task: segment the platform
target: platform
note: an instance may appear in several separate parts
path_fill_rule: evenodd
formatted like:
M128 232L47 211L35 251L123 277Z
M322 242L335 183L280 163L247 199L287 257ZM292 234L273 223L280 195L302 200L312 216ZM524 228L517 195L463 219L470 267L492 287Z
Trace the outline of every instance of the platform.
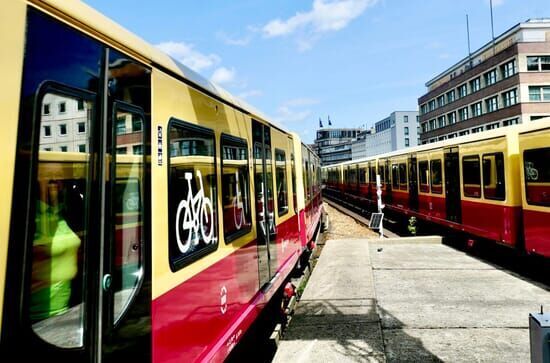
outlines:
M296 312L274 358L274 362L362 362L366 361L411 362L429 362L438 361L469 362L476 361L489 362L502 361L529 362L528 313L539 310L541 304L550 303L550 293L546 286L537 284L504 269L479 260L429 238L423 243L422 238L410 239L371 240L359 239L331 240L327 242L299 303Z

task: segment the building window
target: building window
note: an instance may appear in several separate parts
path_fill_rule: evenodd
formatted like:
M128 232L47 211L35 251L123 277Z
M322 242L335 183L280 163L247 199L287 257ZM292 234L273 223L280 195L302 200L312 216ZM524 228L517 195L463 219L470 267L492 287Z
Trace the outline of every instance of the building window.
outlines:
M450 90L452 91L447 92L447 103L450 103L455 101L455 90Z
M434 126L436 126L435 122L436 124L436 120L434 119L433 119L429 121L429 130L433 130L437 127Z
M468 119L468 109L469 108L465 107L461 109L459 109L459 115L460 121L463 121Z
M60 151L62 152L66 152L68 151L68 147L66 146L60 146Z
M143 125L142 118L138 115L132 114L132 132L138 132L142 131L142 123Z
M121 135L126 133L126 116L123 116L116 119L116 133L117 135Z
M473 93L479 91L481 87L480 77L478 77L470 81L470 86L472 94Z
M466 83L461 85L458 88L458 92L459 98L462 98L466 96L467 94L467 85Z
M410 145L410 143L409 138L405 138L405 147L409 147Z
M441 128L445 126L445 116L439 116L438 119L438 128Z
M46 115L50 115L50 105L51 104L47 103L43 105L43 114Z
M67 135L67 129L66 124L60 124L59 127L59 134L63 136L63 135Z
M454 112L450 112L452 113L447 114L447 122L450 126L451 125L456 123L456 113Z
M428 111L428 105L426 104L422 104L420 110L421 110L421 114L426 114Z
M550 86L529 86L529 100L534 102L543 101L550 101Z
M409 135L409 128L408 127L404 127L404 135Z
M472 133L475 133L482 132L484 128L482 127L484 126L479 126L481 127L477 127L472 129Z
M475 117L480 116L482 113L482 102L478 102L474 104L471 107L472 112L472 116Z
M176 271L195 260L211 252L216 250L218 242L216 226L217 216L217 194L215 141L214 132L205 128L172 119L169 124L167 132L169 149L167 186L168 190L168 244L169 260L172 271Z
M512 119L503 121L503 127L514 125L520 124L519 123L519 119L517 118Z
M78 133L85 133L86 131L86 126L85 122L78 122L77 126L78 128Z
M501 70L502 76L503 78L507 78L515 74L516 73L516 69L515 64L516 63L515 59L514 59L510 61L501 66Z
M498 96L494 96L486 100L486 106L487 112L493 112L498 110Z
M497 123L491 123L493 124L486 125L486 130L489 130L498 129L500 126L499 122L495 122Z
M85 100L79 99L77 101L77 109L80 111L84 110L84 101Z
M116 152L116 154L127 154L127 147L117 147Z
M428 124L429 123L426 122L422 123L421 128L421 133L424 133L428 131Z
M66 102L60 102L58 105L58 110L60 114L61 112L61 114L66 112Z
M479 156L475 155L473 156L467 156L463 157L462 161L463 181L463 186L464 196L466 197L481 198L481 184L480 163Z
M517 90L515 89L513 89L502 94L503 99L504 107L508 107L516 104L517 102Z
M505 200L505 186L504 163L503 153L494 153L492 154L484 154L482 159L483 177L483 191L485 199L500 200Z
M497 73L496 69L494 69L484 74L485 84L487 86L494 84L497 82Z
M405 115L404 118L404 122L407 123L408 123L408 115Z
M527 59L527 70L530 71L550 71L550 56L528 56Z
M143 155L143 146L141 145L133 145L132 150L133 155Z
M436 102L435 100L431 100L430 102L429 100L429 111L431 111L435 110L436 106Z
M50 137L51 135L51 127L49 126L44 126L44 136L46 137Z
M85 144L82 144L78 145L78 148L79 152L84 153L86 152L86 146Z
M442 95L437 98L437 103L438 107L443 107L445 104L445 97L446 96Z
M469 135L470 131L469 133L469 130L463 130L465 131L460 131L459 134L459 136L462 136Z

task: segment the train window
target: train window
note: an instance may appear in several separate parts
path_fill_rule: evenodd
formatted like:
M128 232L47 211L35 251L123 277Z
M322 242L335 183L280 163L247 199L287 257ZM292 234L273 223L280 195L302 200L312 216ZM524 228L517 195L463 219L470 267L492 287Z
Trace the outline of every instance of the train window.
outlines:
M378 172L380 176L380 181L382 185L385 183L385 167L383 165L379 165L378 168Z
M365 167L361 167L359 170L359 183L362 184L366 184L367 176L367 169Z
M375 184L376 182L376 170L374 166L371 166L370 169L370 183Z
M487 154L483 155L483 188L484 198L496 200L505 200L505 186L504 163L504 158L503 153L495 153L493 154Z
M442 194L443 190L442 181L442 164L440 159L430 160L431 180L431 189L432 193L441 194Z
M398 189L399 187L399 169L397 164L393 164L391 168L392 168L392 186L394 189Z
M349 167L349 183L353 185L356 185L357 183L357 167L354 165L350 166Z
M297 197L296 190L296 179L295 162L294 153L291 153L291 162L292 182L292 186L293 190L292 191L293 201L293 205L295 213L298 213Z
M524 161L524 166L526 194L526 200L528 204L546 206L550 206L550 165L547 160L550 160L550 148L541 148L537 149L525 150L523 155Z
M399 179L400 189L403 190L407 190L407 168L405 163L400 163L399 166Z
M216 249L218 240L216 227L217 213L217 191L215 161L215 147L214 134L211 130L174 119L169 121L169 131L168 138L170 158L168 163L169 177L168 193L169 209L169 257L171 269L176 271L195 260Z
M430 193L429 176L429 165L428 161L420 161L418 164L420 180L420 192Z
M73 143L66 147L66 152L58 152L59 141L54 138L41 136L39 142L38 161L35 186L36 200L34 204L34 216L30 219L33 231L32 252L32 263L29 316L34 332L47 342L63 348L74 348L83 346L84 316L83 290L85 291L82 254L87 243L88 228L86 207L90 195L88 188L91 173L89 153L83 152ZM92 119L93 103L85 99L86 107L90 112L74 112L69 122L66 115L42 114L40 120L41 126L48 125L55 127L61 122L71 124L70 130L75 130L77 122L85 122L89 131ZM76 105L80 98L54 93L46 93L41 100L41 108L48 104L57 104ZM70 136L90 150L91 135L87 133L77 135L71 132Z
M481 186L480 165L480 161L479 156L475 155L476 156L467 156L463 157L462 161L463 183L464 196L468 197L481 198Z
M278 207L278 215L281 216L288 213L288 199L286 169L286 156L285 151L277 149L275 151L276 182L277 203Z
M250 184L249 165L248 148L246 140L227 135L222 135L221 140L222 166L222 195L224 234L225 242L228 243L240 236L244 235L250 231L252 225L250 191Z
M141 129L136 130L131 127L126 127L127 134L116 134L113 150L117 150L122 145L133 143L132 153L124 155L113 155L113 160L111 172L115 177L113 181L112 196L113 214L112 235L114 239L114 252L115 260L113 274L114 303L113 308L113 320L116 324L129 305L138 289L143 273L143 211L144 205L143 200L144 160L142 149L144 142L144 134ZM129 124L133 118L143 121L143 116L137 112L127 111L123 108L119 108L117 103L115 120L124 120Z
M346 167L344 170L343 176L344 180L344 184L347 184L349 181L349 167Z

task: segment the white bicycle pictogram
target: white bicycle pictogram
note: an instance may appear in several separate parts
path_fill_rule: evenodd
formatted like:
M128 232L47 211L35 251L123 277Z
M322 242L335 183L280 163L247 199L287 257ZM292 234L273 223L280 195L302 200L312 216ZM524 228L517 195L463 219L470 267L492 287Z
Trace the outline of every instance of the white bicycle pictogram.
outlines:
M195 196L193 196L191 181L194 175L190 172L186 172L184 176L188 184L188 192L187 199L180 201L177 209L176 220L176 237L179 250L183 253L187 252L191 246L191 240L193 240L193 245L198 245L202 236L203 243L208 244L214 241L213 235L214 231L213 218L213 208L211 200L205 196L203 186L202 175L200 170L196 170L196 175L199 181L199 188ZM180 229L188 232L187 239L183 242L180 234ZM182 222L179 218L183 218Z
M538 170L534 167L534 163L532 162L526 162L525 165L526 174L528 181L537 181L539 177Z
M247 222L244 221L244 217L242 197L239 185L239 173L237 170L235 173L236 183L235 189L236 188L234 201L233 204L234 223L237 230L240 230L243 224Z

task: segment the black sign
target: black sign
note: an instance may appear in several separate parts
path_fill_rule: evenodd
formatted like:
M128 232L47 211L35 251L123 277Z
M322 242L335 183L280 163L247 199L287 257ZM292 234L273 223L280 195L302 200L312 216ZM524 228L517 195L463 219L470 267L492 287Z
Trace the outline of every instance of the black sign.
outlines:
M382 222L384 214L385 213L372 213L371 216L369 224L369 228L374 229L380 229L381 227Z
M163 150L162 141L163 137L162 132L162 126L158 126L157 133L157 154L158 166L162 166L163 162Z

